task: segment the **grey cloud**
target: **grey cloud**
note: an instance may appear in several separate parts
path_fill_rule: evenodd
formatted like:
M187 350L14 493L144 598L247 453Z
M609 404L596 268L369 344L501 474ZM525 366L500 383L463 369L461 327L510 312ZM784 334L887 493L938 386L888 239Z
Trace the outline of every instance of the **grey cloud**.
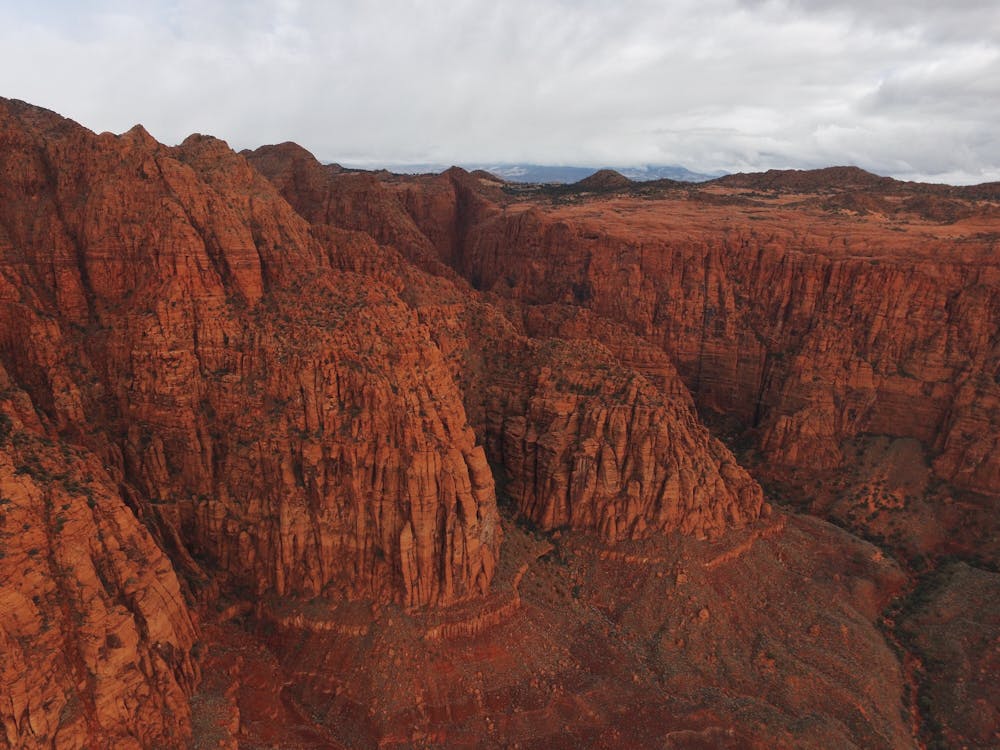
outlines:
M1000 178L1000 143L991 135L1000 116L1000 14L993 3L837 2L830 0L575 1L391 0L203 2L115 3L41 3L0 9L0 92L53 108L95 129L123 130L140 120L161 140L176 142L192 131L211 132L239 147L292 139L325 159L374 162L522 161L581 164L667 162L701 171L814 166L850 162L884 173L963 181Z
M950 0L946 3L939 0L742 0L742 5L757 11L767 9L784 14L808 14L824 16L832 22L848 23L854 30L868 27L884 32L914 33L926 39L938 41L992 41L1000 35L1000 9L991 0Z

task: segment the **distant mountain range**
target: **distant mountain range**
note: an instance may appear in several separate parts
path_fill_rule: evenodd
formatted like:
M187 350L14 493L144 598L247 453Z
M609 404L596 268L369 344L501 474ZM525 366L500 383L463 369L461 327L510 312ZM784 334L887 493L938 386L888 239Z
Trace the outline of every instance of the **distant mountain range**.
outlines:
M599 171L599 167L563 166L511 163L466 163L458 165L470 171L478 169L485 170L507 181L529 183L575 183L592 175ZM617 166L611 168L633 181L649 181L667 178L673 180L689 182L702 182L728 174L722 171L709 174L694 172L683 167L672 165L645 165L626 167ZM404 174L431 173L441 172L451 165L429 164L387 165L384 168L392 172Z
M599 168L589 167L537 165L533 164L511 164L483 165L476 166L508 181L538 183L575 183L598 172ZM722 172L712 174L698 173L679 166L667 165L645 165L629 167L616 166L611 168L633 181L648 181L666 178L679 181L694 182L706 181L727 174Z

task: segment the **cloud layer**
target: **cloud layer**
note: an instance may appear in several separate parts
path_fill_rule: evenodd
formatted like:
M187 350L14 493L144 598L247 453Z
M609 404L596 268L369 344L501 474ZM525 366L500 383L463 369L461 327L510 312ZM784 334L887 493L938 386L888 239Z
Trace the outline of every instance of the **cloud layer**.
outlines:
M853 163L883 174L938 181L971 182L1000 179L1000 5L990 0L839 2L832 0L511 0L316 0L105 2L77 3L64 0L0 8L0 94L49 107L93 129L120 132L141 121L160 141L178 142L191 132L214 133L238 148L294 139L323 159L367 163L524 161L589 165L659 163L680 164L698 171L731 171Z

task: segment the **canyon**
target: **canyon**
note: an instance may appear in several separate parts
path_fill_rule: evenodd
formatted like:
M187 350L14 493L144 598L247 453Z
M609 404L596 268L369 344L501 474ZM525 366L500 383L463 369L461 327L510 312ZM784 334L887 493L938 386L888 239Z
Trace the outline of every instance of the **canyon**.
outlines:
M575 185L522 185L459 169L418 176L341 169L289 142L238 153L209 135L163 146L140 126L120 135L94 133L48 110L0 98L0 748L989 747L1000 743L1000 706L993 691L1000 633L1000 184L959 187L898 182L849 167L733 175L703 183L635 182L605 170Z

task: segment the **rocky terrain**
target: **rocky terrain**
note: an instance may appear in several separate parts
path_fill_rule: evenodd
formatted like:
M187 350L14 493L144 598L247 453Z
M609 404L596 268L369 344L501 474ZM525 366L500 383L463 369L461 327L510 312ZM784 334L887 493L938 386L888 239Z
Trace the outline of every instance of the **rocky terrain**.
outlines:
M237 153L215 138L197 135L168 148L142 130L100 135L25 103L0 99L0 748L727 747L992 747L1000 741L993 685L1000 621L995 605L1000 449L1000 186L957 188L894 182L853 168L727 176L701 185L632 181L606 170L570 186L514 185L459 169L414 178L325 166L293 143Z

